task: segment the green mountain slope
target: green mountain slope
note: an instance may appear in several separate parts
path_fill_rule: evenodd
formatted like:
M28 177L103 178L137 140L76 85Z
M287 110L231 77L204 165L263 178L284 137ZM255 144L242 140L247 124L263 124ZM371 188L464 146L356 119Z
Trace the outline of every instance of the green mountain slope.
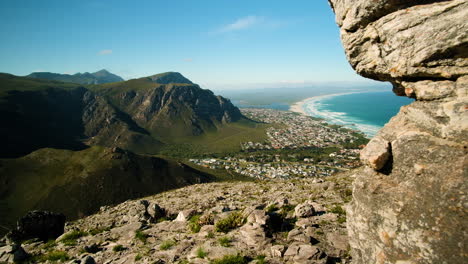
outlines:
M64 213L70 220L97 212L100 206L118 203L126 200L196 183L212 181L215 177L207 173L201 172L183 164L158 158L137 155L124 150L99 147L94 147L79 151L75 151L51 149L42 149L17 159L0 159L0 221L0 225L11 227L16 219L28 211L34 209L41 209Z
M141 128L126 114L108 104L106 99L95 95L84 87L77 84L66 83L54 81L36 80L4 74L0 74L0 124L3 124L0 128L0 158L6 158L19 157L38 149L47 147L54 148L77 150L83 149L87 143L105 146L115 146L130 149L140 146L141 152L148 153L156 151L163 144L150 136L148 132ZM117 136L122 140L116 140Z
M148 77L121 82L87 86L62 82L20 77L0 73L0 124L0 143L5 146L0 151L0 158L19 157L41 148L48 147L77 150L83 149L84 145L96 145L126 149L142 154L156 154L175 144L194 144L194 148L208 152L225 150L234 151L239 149L239 143L247 138L249 134L256 135L264 134L266 126L246 119L230 101L194 84L179 73L169 72ZM218 141L224 138L229 139L228 144L219 146L211 144L210 138L214 138ZM233 136L234 131L239 137Z

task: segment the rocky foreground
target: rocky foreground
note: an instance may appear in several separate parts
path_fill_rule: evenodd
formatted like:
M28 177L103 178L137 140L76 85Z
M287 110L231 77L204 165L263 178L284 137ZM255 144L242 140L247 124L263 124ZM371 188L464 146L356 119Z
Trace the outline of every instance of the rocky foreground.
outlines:
M75 263L350 263L349 250L346 228L346 217L343 205L351 199L351 177L345 173L336 176L295 180L219 183L199 184L141 199L128 201L113 207L102 207L99 213L65 225L65 233L55 240L44 242L31 240L21 243L23 250L4 244L0 250L0 261L8 261L13 259L13 255L6 252L13 251L20 255L26 252L29 256L26 262L37 263L56 261Z

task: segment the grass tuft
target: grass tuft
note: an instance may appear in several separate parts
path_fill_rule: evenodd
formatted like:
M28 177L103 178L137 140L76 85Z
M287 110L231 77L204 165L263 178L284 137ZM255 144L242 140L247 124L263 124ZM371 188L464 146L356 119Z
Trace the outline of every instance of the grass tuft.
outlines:
M197 257L202 259L206 257L209 254L201 247L199 247L196 252L196 255Z
M211 264L246 264L248 263L248 259L246 257L238 255L227 255L223 257L223 258L212 261Z
M245 223L245 218L241 212L233 212L228 216L216 222L215 227L216 231L219 232L227 233L232 230L241 226Z
M118 245L114 246L112 250L115 252L118 252L126 250L126 248L122 245Z
M224 247L230 247L231 245L232 239L230 237L224 236L226 237L220 237L218 240L219 244Z
M69 260L70 258L66 252L57 250L53 250L55 251L48 252L48 253L43 255L37 256L33 259L33 263L38 262L44 262L49 261L54 262L59 261L63 262Z
M167 250L173 247L176 243L174 240L167 240L165 241L161 244L159 248L161 249L159 250Z
M145 244L147 242L148 234L145 233L140 230L137 230L135 234L135 238L138 240L139 240Z
M75 230L65 235L60 241L61 242L65 245L69 246L73 246L77 244L77 239L82 238L80 237L87 236L88 234L88 233L83 231L77 230Z

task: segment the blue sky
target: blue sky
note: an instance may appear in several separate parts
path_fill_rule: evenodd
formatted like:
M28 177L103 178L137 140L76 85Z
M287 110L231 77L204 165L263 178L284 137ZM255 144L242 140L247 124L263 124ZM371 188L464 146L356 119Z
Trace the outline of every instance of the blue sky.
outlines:
M3 37L0 43L0 71L20 75L25 75L35 71L46 71L62 73L91 72L104 68L127 79L146 76L167 71L176 71L207 88L240 88L248 86L266 86L297 85L326 82L366 82L354 72L346 60L339 38L339 30L334 21L334 16L326 0L294 0L290 1L268 0L140 0L136 1L124 0L42 0L1 0L0 5L0 29Z

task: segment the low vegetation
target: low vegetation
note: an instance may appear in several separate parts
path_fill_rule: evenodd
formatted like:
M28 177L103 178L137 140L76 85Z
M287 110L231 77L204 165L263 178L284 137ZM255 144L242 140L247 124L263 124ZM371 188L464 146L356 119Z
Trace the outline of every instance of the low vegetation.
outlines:
M118 245L114 246L112 250L115 252L118 252L126 250L126 248L122 245Z
M176 243L174 240L167 240L165 241L159 246L160 250L167 250L173 247Z
M217 221L215 225L216 232L220 232L227 233L232 230L243 225L245 222L245 218L242 213L242 212L237 211L232 213L228 216L227 217Z
M202 247L199 247L196 252L196 254L197 258L201 258L201 259L205 258L208 254Z
M248 259L246 257L238 255L227 255L220 259L212 261L211 264L246 264L248 263Z
M89 235L89 233L82 231L78 230L74 230L69 233L64 235L64 237L59 241L65 245L69 246L76 245L77 239L81 238L81 237Z
M232 239L230 237L224 236L225 237L220 237L218 240L219 244L224 247L230 247L231 245Z
M32 263L40 262L44 262L48 261L55 262L59 261L62 262L69 260L70 258L66 252L58 250L54 250L42 255L36 256L31 259Z

